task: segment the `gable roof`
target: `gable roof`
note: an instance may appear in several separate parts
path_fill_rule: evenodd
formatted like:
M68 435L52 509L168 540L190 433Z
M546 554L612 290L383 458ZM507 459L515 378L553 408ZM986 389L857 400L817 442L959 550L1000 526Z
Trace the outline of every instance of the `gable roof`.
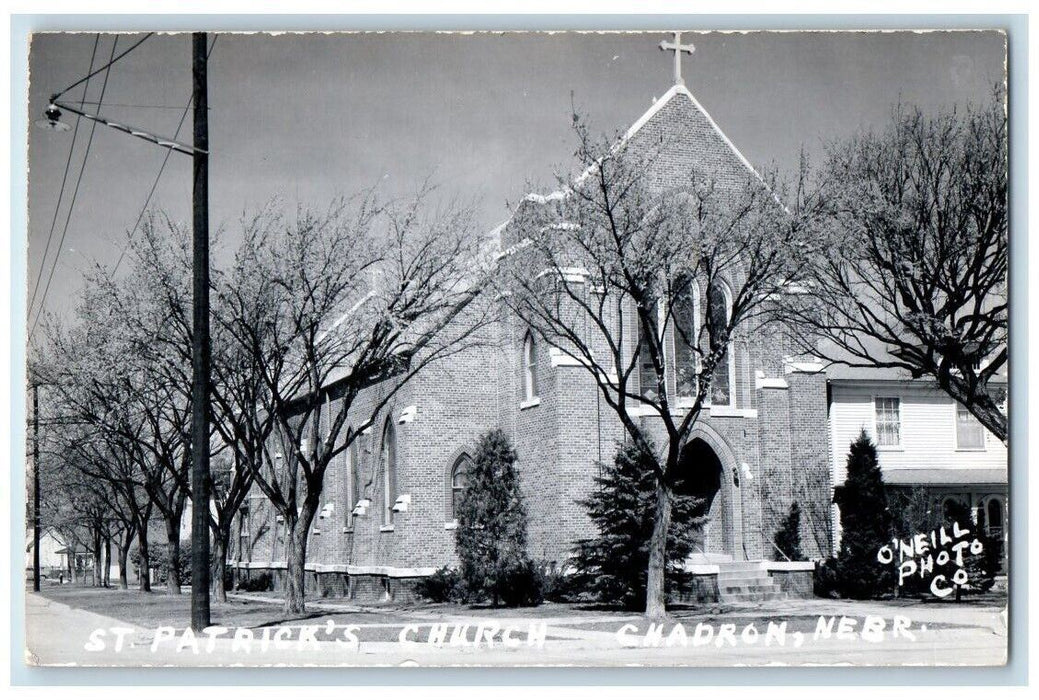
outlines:
M703 116L715 134L723 143L737 158L742 165L764 183L762 176L729 138L713 119L710 114L695 97L683 84L674 85L631 125L617 146L623 145L637 133L669 102L679 96L688 99L692 104L693 108Z
M655 99L651 107L638 118L612 147L613 151L623 148L673 100L682 99L688 100L692 109L703 118L709 129L727 151L733 155L738 163L756 178L767 190L771 191L761 174L757 170L721 129L708 112L689 90L684 85L675 84L658 99ZM541 205L567 197L567 190L554 190L548 194L529 193L522 198L521 203L532 203ZM514 215L490 232L488 236L499 236L513 219ZM573 185L578 185L593 171L590 166L573 180ZM784 206L773 193L780 206Z

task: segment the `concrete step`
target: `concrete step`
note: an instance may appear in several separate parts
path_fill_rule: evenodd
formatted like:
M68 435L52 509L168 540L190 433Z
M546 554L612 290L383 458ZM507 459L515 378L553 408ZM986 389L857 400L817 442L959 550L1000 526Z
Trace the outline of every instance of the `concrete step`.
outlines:
M762 569L760 561L733 561L718 564L719 570L717 581L720 603L746 603L784 599L786 595L769 575L766 570Z
M765 584L763 585L737 586L725 586L719 585L719 595L737 594L778 593L782 591L777 584Z
M717 563L720 572L753 571L764 571L761 567L761 561L734 561L732 562Z
M718 572L718 580L743 580L766 579L771 578L769 574L764 571L758 570L752 571L748 571Z
M773 579L766 577L767 578L739 580L729 580L719 579L717 583L720 589L724 587L766 587L778 585Z
M711 564L724 565L732 562L732 556L727 554L695 552L688 556L686 562L693 564Z
M767 574L763 572L749 572L741 574L718 574L718 581L732 581L736 582L751 581L768 581L772 578Z
M719 602L724 603L739 603L769 601L786 599L787 594L777 591L772 592L738 593L723 593L719 595Z

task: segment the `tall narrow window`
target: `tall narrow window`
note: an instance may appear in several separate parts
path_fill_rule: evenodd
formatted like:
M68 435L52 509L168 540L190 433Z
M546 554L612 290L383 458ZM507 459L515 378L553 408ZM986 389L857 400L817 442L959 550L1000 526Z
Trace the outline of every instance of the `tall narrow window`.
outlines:
M383 486L384 496L384 512L383 525L392 525L394 521L394 513L393 508L397 499L397 466L395 430L391 419L387 419L383 433L382 450L382 468L384 480Z
M356 503L357 499L353 477L354 467L354 454L353 445L356 443L351 443L350 447L347 448L341 457L345 465L341 478L344 485L345 494L344 503L344 511L345 525L347 528L351 527L353 520L352 512ZM346 432L347 436L351 435L352 429L348 428Z
M678 276L673 288L674 299L672 304L674 319L674 354L676 385L676 395L680 397L696 396L697 389L698 357L696 350L698 327L698 290L694 279L688 273Z
M716 406L733 406L733 384L734 368L732 346L731 342L727 344L725 352L716 364L712 373L711 386L711 405ZM723 295L724 307L724 319L718 319L718 323L729 325L732 314L732 297L729 288L722 282L716 281L717 287Z
M878 446L887 447L896 447L900 445L900 398L875 398L875 409L876 437Z
M357 504L364 496L360 479L361 467L359 442L362 436L358 435L354 439L349 449L349 471L351 501L348 506L351 512Z
M532 332L528 332L524 340L523 353L523 368L524 396L525 400L530 400L539 396L538 392L537 373L537 349L534 337Z
M639 382L641 395L649 401L657 401L660 397L657 369L654 364L654 354L652 345L656 345L659 352L658 359L663 367L664 361L659 330L659 301L652 298L646 301L648 313L644 314L645 320L639 319Z
M956 421L956 440L957 449L966 450L980 450L985 448L984 428L976 418L961 404L957 404Z
M457 459L452 467L450 485L450 505L449 520L457 520L460 505L464 492L468 475L472 465L472 461L468 455L463 454Z
M252 530L249 504L243 504L239 510L239 554L242 561L251 561L251 534Z

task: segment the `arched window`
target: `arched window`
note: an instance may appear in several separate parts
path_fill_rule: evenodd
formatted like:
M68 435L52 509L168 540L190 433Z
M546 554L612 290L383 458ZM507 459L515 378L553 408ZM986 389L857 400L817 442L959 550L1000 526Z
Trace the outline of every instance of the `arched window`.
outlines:
M994 497L989 499L986 507L987 513L987 533L993 537L1001 537L1003 530L1003 509L1001 499Z
M349 455L350 466L349 471L351 485L350 489L352 503L349 504L352 510L356 505L364 496L360 476L362 467L361 463L359 442L362 436L358 435L350 446Z
M352 527L354 518L353 511L360 497L357 478L358 464L357 437L355 437L343 455L345 466L344 472L342 477L345 490L345 527ZM347 436L352 436L353 428L348 428L346 432Z
M712 374L710 402L714 406L733 406L734 365L732 357L732 344L730 340L725 353L715 366ZM725 283L718 281L717 285L724 297L725 318L723 322L728 324L732 314L732 298L731 291Z
M965 510L969 517L970 511L969 506L965 504L961 498L956 496L946 496L942 501L942 515L945 520L950 520L957 519Z
M639 383L641 395L649 401L656 401L660 399L657 372L654 363L654 354L651 345L655 340L657 346L660 351L658 359L662 365L666 366L662 351L663 347L659 332L660 324L660 308L659 299L651 298L646 300L647 308L651 312L645 314L645 319L639 319Z
M466 486L469 473L472 466L472 459L466 454L462 454L454 463L451 470L450 479L450 483L449 520L457 520L459 506Z
M691 275L682 273L676 280L673 286L673 299L672 306L674 318L674 354L676 385L676 395L680 397L696 396L699 358L696 349L697 337L699 329L699 295L696 283Z
M395 430L391 419L387 419L383 432L382 447L382 468L383 474L384 510L383 525L390 525L394 524L394 513L393 508L397 499L397 462Z
M523 352L523 368L524 396L525 400L530 400L539 396L537 380L537 349L533 333L529 330L524 339Z

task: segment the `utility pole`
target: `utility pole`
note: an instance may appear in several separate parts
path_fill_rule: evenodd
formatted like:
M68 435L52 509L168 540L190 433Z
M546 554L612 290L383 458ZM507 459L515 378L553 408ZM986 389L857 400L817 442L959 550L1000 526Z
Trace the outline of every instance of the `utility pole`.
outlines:
M40 592L40 546L41 530L40 503L40 456L39 433L39 419L38 382L34 380L32 385L33 419L33 519L33 592Z
M192 467L191 490L192 512L192 565L191 628L198 633L210 625L210 590L209 504L210 480L209 457L209 392L210 370L209 293L208 178L207 33L196 32L192 34L193 116L193 320L192 347Z

